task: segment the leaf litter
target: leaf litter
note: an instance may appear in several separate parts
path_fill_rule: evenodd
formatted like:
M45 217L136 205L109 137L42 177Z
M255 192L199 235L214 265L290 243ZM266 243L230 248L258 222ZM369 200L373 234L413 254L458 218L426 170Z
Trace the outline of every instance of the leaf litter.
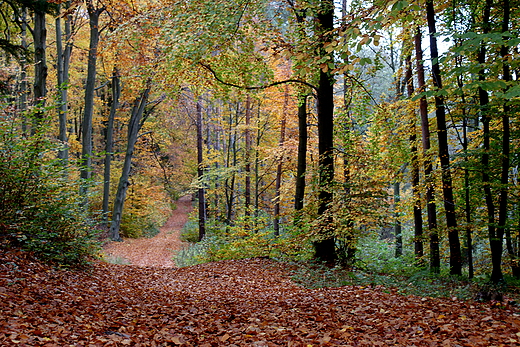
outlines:
M7 346L237 346L520 346L520 316L514 307L497 308L487 303L402 295L382 287L347 286L335 288L306 289L292 282L285 264L266 259L250 259L223 261L184 268L139 267L96 262L88 272L58 269L42 264L25 253L1 250L0 258L0 346Z

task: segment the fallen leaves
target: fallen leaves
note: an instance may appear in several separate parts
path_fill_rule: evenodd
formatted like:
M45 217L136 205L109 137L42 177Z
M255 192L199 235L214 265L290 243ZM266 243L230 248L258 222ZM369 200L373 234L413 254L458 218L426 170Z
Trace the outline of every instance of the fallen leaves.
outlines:
M325 288L310 290L298 286L287 277L282 264L263 259L227 261L180 269L144 268L98 263L88 272L56 270L31 260L26 254L0 251L0 345L6 346L295 346L520 346L519 315L510 308L501 309L478 303L408 296L404 297L382 288L358 287Z

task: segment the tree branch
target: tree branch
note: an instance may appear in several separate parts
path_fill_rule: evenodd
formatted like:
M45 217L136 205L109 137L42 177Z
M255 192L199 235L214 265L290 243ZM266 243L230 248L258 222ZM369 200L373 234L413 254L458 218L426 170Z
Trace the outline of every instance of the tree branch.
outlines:
M283 84L288 83L297 83L302 84L311 88L317 92L317 87L305 81L300 80L296 79L291 79L279 81L274 82L266 85L258 86L245 86L232 83L222 80L211 66L202 62L197 63L210 72L214 77L217 81L225 85L241 89L250 90L255 90L266 89L274 86Z

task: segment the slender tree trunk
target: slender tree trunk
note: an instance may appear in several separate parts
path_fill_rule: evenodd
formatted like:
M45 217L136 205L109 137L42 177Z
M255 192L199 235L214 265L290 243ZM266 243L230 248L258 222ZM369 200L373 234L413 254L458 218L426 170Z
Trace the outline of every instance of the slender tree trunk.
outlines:
M421 131L422 137L422 149L425 157L424 166L424 172L426 183L426 193L427 215L429 236L430 260L430 268L432 272L437 273L440 271L440 260L439 237L437 226L437 216L435 198L435 190L432 175L433 167L429 152L431 147L430 140L430 135L427 100L424 95L420 100ZM425 88L425 77L423 61L422 40L421 30L418 27L415 37L415 47L417 70L417 78L419 91L423 92Z
M59 106L58 110L59 124L59 134L58 138L65 147L59 151L58 158L62 159L65 163L68 161L68 147L67 124L68 100L69 67L72 48L71 39L71 18L69 14L65 18L65 48L63 48L63 38L61 20L61 6L58 4L58 15L56 18L56 36L57 58L57 79L59 94ZM68 6L70 6L70 2L68 2Z
M36 113L35 126L37 126L44 116L44 112L43 108L45 108L47 91L46 85L48 70L46 59L46 39L47 35L46 22L46 15L44 11L40 9L34 11L34 26L33 30L34 50L34 57L35 61L34 70L34 82L33 86L34 106L39 107ZM35 129L32 130L33 134Z
M143 116L151 87L151 81L149 81L148 85L139 98L134 103L130 119L128 125L128 134L127 147L122 171L117 190L114 202L110 232L110 238L115 241L122 241L119 232L122 219L123 209L127 191L130 184L129 181L132 160L136 142L138 138L138 133L142 125Z
M111 92L112 94L112 101L107 123L106 134L105 161L104 159L104 178L103 201L103 219L105 227L108 226L109 199L110 195L111 167L111 163L113 152L113 143L114 121L117 110L119 107L119 100L121 92L120 79L119 71L115 67L112 78Z
M319 143L318 147L319 157L319 192L318 196L319 200L318 214L324 218L323 222L325 230L321 231L319 239L314 242L315 258L321 261L332 263L336 261L337 257L335 246L335 238L330 231L332 223L332 216L326 212L331 206L333 199L334 159L333 151L334 99L334 80L333 76L329 71L325 72L320 67L319 76L319 83L317 94L318 135ZM328 42L330 34L334 28L334 2L331 0L322 0L317 14L318 28L318 32L322 35L320 43L322 45ZM321 56L326 56L325 50L321 46L320 51Z
M396 181L393 186L394 204L394 216L395 220L394 229L395 241L396 245L395 250L395 257L399 257L403 255L403 250L402 225L399 217L399 213L396 212L398 204L400 203L400 182Z
M251 203L251 103L250 96L248 93L246 101L245 118L246 123L245 132L245 215L248 216L250 215Z
M502 258L502 244L503 240L497 233L495 218L495 205L493 199L493 195L491 187L490 164L491 138L491 132L490 128L491 116L489 108L489 96L487 91L480 87L478 89L481 110L483 141L483 152L481 160L482 164L482 181L487 211L488 233L491 251L492 267L491 281L498 284L503 278L501 266ZM490 32L490 16L492 0L486 0L483 17L483 32L486 34ZM478 52L478 62L483 66L486 61L487 50L483 42ZM486 81L485 69L479 70L479 81Z
M27 50L28 46L27 41L27 9L24 7L22 10L22 16L21 20L22 24L21 31L21 45L24 51L23 52L20 61L20 67L21 71L20 75L19 94L19 109L21 113L23 118L22 125L22 131L23 135L27 135L27 124L25 112L27 109L27 97L29 92L28 88L27 77Z
M204 168L203 165L203 122L202 109L200 100L198 100L196 105L197 121L197 160L198 168L197 172L199 188L198 189L198 208L199 212L198 221L199 230L198 237L198 241L202 241L202 240L206 234L206 212L205 189L203 183Z
M443 189L444 205L446 216L446 221L450 251L450 274L455 275L461 275L462 271L460 243L455 210L450 164L449 150L444 99L441 95L436 95L435 100L437 124L437 129L439 153ZM427 18L430 37L430 46L432 65L432 75L434 87L439 90L443 89L439 61L439 56L437 46L437 37L434 7L433 0L426 0L426 6Z
M413 111L410 118L410 129L411 133L409 139L410 142L411 158L412 194L414 203L413 207L414 223L414 250L415 258L418 263L422 262L423 254L424 256L423 243L423 226L421 202L421 197L419 189L420 177L420 172L417 145L416 120L416 113ZM405 83L407 91L407 97L411 99L413 97L414 89L412 77L412 70L411 55L407 55L405 59L406 70L405 77Z
M274 217L273 223L274 229L274 235L279 236L280 232L279 228L280 218L280 210L281 188L282 177L283 159L284 155L283 146L285 142L286 124L286 116L288 104L288 98L289 98L287 85L285 89L284 100L284 107L283 107L280 131L279 149L280 151L278 158L278 162L277 166L275 186L275 194Z
M298 137L297 171L296 179L295 202L295 210L298 211L302 209L304 205L305 189L306 181L305 176L306 170L307 148L308 131L307 130L307 95L302 95L300 101L298 108L298 128L299 132Z
M499 211L497 231L497 238L502 241L507 228L508 210L509 174L510 164L510 142L511 138L510 133L510 120L509 113L511 112L511 108L507 100L504 101L502 116L502 145L501 168L499 202ZM509 54L509 46L504 44L501 48L501 55L503 62L503 80L507 83L511 81L511 76L510 67L507 58ZM510 17L510 4L509 0L502 0L503 12L502 33L506 33L509 31ZM516 259L512 262L513 268L518 266L518 261ZM514 257L514 253L510 252L511 257ZM519 270L513 269L513 273Z
M99 18L104 9L98 9L94 8L91 0L86 2L89 16L90 38L88 57L87 75L85 89L85 98L83 119L81 124L82 132L82 154L80 176L83 181L81 186L80 193L86 196L88 191L88 181L91 177L92 165L92 152L93 148L92 141L92 126L94 106L94 94L96 78L97 52L100 34L99 27Z

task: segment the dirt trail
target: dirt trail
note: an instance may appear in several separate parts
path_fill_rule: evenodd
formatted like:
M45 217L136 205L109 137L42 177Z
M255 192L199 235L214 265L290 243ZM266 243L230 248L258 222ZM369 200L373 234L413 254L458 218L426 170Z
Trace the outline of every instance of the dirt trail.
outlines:
M150 266L166 268L176 267L173 257L176 251L180 250L184 244L180 240L180 231L188 219L188 214L192 211L191 196L186 196L179 199L176 204L177 208L173 212L172 216L167 221L161 228L159 234L152 238L126 239L122 242L110 242L104 248L105 254L109 257L116 257L128 262L132 265L139 266Z

